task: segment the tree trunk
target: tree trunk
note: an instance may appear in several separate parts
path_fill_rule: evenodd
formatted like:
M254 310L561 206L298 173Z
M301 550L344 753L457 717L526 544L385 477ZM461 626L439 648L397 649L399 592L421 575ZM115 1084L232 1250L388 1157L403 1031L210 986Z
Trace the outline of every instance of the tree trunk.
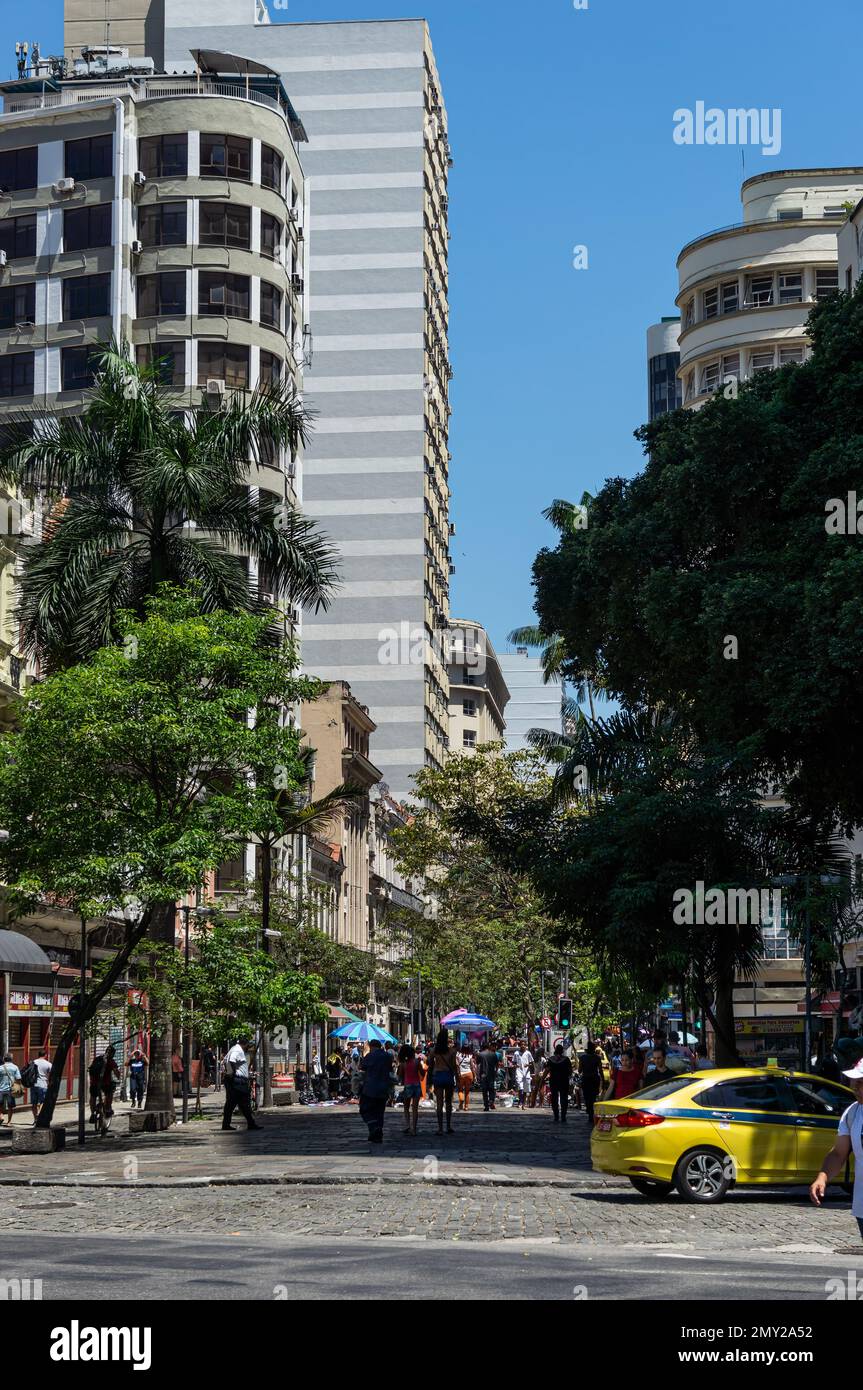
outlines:
M172 1054L172 1023L165 1010L157 1005L151 1009L151 1032L147 1092L145 1106L145 1111L168 1111L175 1117L171 1058ZM151 937L157 942L176 947L176 907L174 903L158 903L153 908Z
M733 991L735 973L734 958L734 937L726 931L718 940L716 970L716 987L714 1009L709 1011L716 1034L716 1061L718 1067L734 1067L740 1064L736 1043Z
M110 966L96 987L86 993L82 1017L77 1013L79 999L70 1000L70 1019L56 1046L45 1100L36 1121L36 1128L50 1128L57 1102L65 1065L77 1033L82 1037L87 1023L95 1014L102 1000L125 971L136 946L149 930L151 919L149 908L136 926L127 928L127 940L115 956Z

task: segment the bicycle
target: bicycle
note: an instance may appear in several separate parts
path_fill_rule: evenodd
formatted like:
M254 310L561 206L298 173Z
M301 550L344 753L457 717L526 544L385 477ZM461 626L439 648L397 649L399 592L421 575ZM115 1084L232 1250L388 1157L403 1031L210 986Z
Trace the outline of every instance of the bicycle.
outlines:
M113 1115L113 1110L109 1113L105 1105L105 1097L103 1092L100 1088L95 1094L95 1098L91 1095L91 1121L97 1136L104 1137L108 1135Z

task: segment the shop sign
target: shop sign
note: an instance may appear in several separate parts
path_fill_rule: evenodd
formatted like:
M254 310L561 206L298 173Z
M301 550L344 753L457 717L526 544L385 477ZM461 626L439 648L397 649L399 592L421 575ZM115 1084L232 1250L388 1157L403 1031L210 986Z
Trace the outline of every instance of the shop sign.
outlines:
M38 1013L50 1014L52 1009L52 992L36 990L30 991L13 990L9 994L9 1013L17 1012ZM53 996L54 1012L68 1012L68 1008L71 997L69 993L58 993Z
M790 1017L759 1017L759 1018L735 1020L735 1033L747 1035L803 1034L804 1030L804 1020Z

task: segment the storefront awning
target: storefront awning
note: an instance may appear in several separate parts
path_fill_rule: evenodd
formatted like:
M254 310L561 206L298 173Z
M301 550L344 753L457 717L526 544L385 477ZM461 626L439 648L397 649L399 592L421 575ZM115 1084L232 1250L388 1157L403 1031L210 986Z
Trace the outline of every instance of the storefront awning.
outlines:
M328 1004L328 1011L329 1019L340 1022L360 1021L357 1015L339 1005Z
M51 976L53 968L51 960L39 946L29 938L18 932L7 930L0 930L0 972L29 973L43 973Z

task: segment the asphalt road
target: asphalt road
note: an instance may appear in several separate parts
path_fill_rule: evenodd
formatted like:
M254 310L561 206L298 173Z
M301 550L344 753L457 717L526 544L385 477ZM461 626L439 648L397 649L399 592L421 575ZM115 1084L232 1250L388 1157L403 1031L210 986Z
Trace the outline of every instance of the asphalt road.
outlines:
M52 1234L29 1235L23 1245L20 1237L0 1236L0 1269L43 1280L44 1301L116 1300L330 1300L336 1295L356 1299L416 1299L420 1290L438 1289L446 1299L475 1298L490 1288L497 1300L513 1297L555 1301L611 1300L630 1297L651 1300L787 1301L793 1299L827 1301L827 1280L846 1277L851 1269L863 1280L863 1255L782 1255L647 1251L636 1246L583 1247L526 1240L463 1243L398 1239L370 1240L265 1236L240 1233L201 1237L121 1235L79 1236L65 1243Z

